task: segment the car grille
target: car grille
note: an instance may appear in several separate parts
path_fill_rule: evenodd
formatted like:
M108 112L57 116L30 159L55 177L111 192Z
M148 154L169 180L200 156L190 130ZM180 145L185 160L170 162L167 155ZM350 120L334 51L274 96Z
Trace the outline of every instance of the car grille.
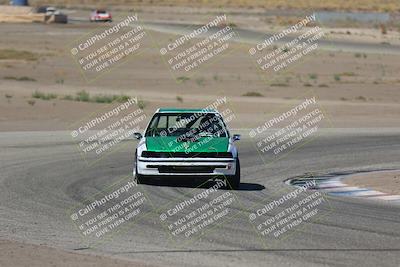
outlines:
M153 158L233 158L232 153L230 152L191 152L187 153L183 152L159 152L147 151L143 151L141 155L142 157Z
M227 167L223 165L219 166L171 166L151 165L147 165L147 168L157 168L160 174L161 173L213 173L216 167L217 168L225 168Z

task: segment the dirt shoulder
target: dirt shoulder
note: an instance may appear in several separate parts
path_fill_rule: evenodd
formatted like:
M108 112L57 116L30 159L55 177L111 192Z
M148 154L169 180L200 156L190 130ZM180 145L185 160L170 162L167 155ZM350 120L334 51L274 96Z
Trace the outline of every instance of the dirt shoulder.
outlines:
M390 194L400 194L400 171L384 171L380 172L376 172L366 173L354 175L349 176L343 180L344 183L353 186L368 188L376 190L382 192Z
M108 257L78 253L52 248L46 246L29 244L6 240L0 240L0 266L28 266L32 267L37 266L43 267L52 266L79 266L83 267L94 266L100 266L123 267L127 266L140 267L149 266L142 263L127 261Z
M178 82L179 73L172 75L155 46L149 46L145 53L128 60L123 64L116 66L103 76L90 83L85 82L79 69L66 51L65 43L70 39L77 38L91 31L94 25L82 23L71 25L8 24L1 28L0 50L7 52L0 61L0 131L61 130L71 129L70 125L83 119L92 114L108 108L108 104L81 102L66 99L73 99L84 89L92 98L101 95L125 95L143 100L145 113L150 116L159 107L197 108L206 106L221 97L226 97L230 108L237 118L231 123L230 128L253 128L259 126L274 115L278 115L296 105L306 97L316 96L317 101L329 118L323 127L348 128L372 128L395 127L399 125L400 111L400 81L398 75L400 68L398 56L387 55L318 51L278 73L260 73L247 53L250 46L246 44L231 43L232 51L228 56L221 56L210 64L203 66L195 73L185 74L183 82ZM149 31L152 37L162 43L175 35ZM52 95L56 98L40 98L38 94Z

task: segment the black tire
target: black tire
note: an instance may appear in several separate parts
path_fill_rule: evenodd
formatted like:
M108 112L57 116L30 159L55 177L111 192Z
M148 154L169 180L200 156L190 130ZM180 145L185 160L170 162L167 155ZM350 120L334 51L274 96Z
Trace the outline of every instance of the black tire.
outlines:
M135 174L134 178L138 185L139 184L144 184L149 181L148 180L144 175L142 175L138 174L137 165L137 155L135 152Z
M139 176L141 175L138 174L137 167L137 161L135 161L135 173L134 178L138 185L139 183L140 185L140 180Z
M236 168L235 175L228 176L227 179L228 185L227 185L229 189L237 190L239 188L240 184L240 162L238 158L236 160Z
M135 180L137 183L138 184L146 184L150 182L150 178L144 175L141 175L137 173L137 167L135 167Z

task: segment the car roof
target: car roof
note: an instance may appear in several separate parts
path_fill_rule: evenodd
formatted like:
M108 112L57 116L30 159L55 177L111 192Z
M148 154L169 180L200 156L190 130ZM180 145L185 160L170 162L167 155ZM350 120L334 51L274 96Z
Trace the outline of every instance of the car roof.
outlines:
M218 111L214 109L199 109L181 108L160 108L155 112L158 113L218 113Z

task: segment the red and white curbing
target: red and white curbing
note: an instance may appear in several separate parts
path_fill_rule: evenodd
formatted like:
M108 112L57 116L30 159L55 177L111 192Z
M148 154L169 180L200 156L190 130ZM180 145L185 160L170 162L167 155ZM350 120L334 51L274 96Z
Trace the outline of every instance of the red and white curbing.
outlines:
M389 201L395 203L400 203L400 195L394 195L377 191L372 189L352 186L347 185L341 181L344 177L342 176L338 176L340 177L321 179L317 179L316 186L311 189L318 190L322 190L326 192L330 195L339 196L355 197L379 200ZM293 185L300 186L304 182L313 180L309 178L302 180L297 178L295 183L289 182Z

